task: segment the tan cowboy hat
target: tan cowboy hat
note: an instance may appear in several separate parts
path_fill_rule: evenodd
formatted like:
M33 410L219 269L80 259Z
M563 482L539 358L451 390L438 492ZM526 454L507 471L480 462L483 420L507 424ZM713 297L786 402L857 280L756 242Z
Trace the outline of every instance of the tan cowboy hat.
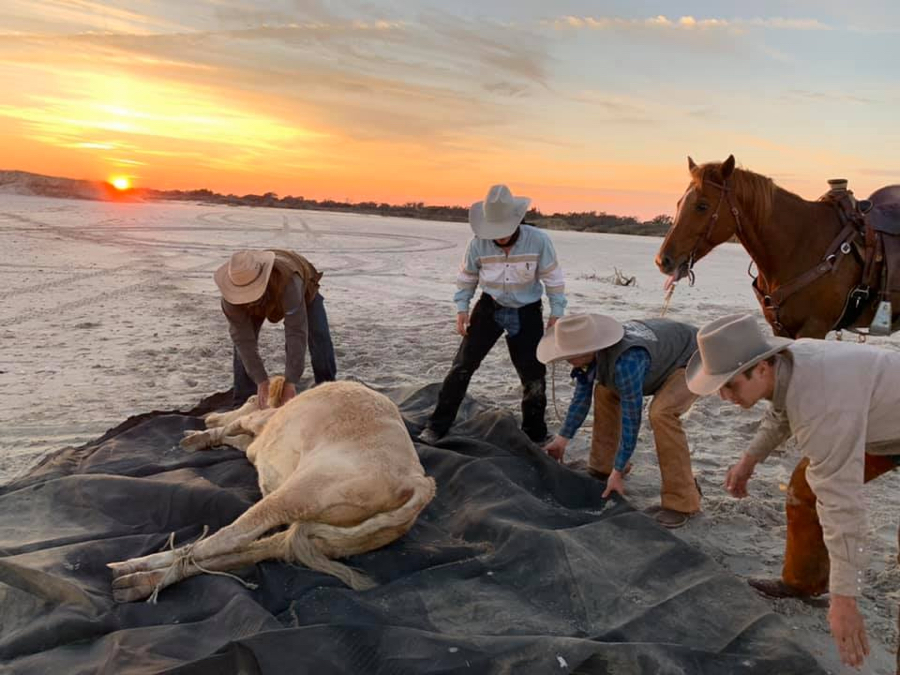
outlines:
M537 358L544 364L598 351L618 343L624 335L624 327L615 319L609 316L590 314L573 314L561 318L548 330L537 346Z
M698 331L697 337L698 349L691 358L686 368L686 379L689 390L695 394L708 395L716 392L736 375L747 370L759 362L791 345L792 339L764 335L753 315L747 314L736 314L722 317L707 324Z
M247 304L259 299L264 294L274 265L275 255L274 251L264 251L242 250L233 254L228 262L217 269L214 275L214 279L220 290L224 299L231 304Z
M503 239L512 235L521 222L527 212L531 199L527 197L514 197L506 185L496 185L491 187L486 196L485 200L472 204L469 211L469 224L476 237L483 239Z

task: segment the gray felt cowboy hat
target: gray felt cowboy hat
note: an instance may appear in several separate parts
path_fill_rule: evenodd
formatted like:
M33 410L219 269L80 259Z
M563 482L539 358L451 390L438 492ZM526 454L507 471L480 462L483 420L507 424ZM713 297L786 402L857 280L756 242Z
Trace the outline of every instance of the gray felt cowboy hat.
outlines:
M624 327L615 319L609 316L593 314L572 314L560 318L553 326L549 328L537 346L537 358L544 364L598 351L618 343L624 337Z
M695 394L704 395L713 394L734 377L774 354L787 348L794 341L790 339L765 335L751 314L735 314L719 318L703 326L697 333L698 349L687 364L685 376L689 390Z
M469 212L469 224L476 237L483 239L503 239L512 235L521 222L528 210L531 200L527 197L514 197L506 185L495 185L490 188L485 199L471 205Z
M231 304L246 304L256 301L264 294L274 265L275 255L274 251L264 251L242 250L233 254L229 262L218 268L214 274L215 281L221 292L224 299Z

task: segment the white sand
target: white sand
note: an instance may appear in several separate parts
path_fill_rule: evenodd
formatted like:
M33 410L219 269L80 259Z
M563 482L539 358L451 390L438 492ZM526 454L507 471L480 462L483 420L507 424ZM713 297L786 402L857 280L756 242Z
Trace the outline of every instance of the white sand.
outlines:
M231 387L231 345L211 274L236 249L246 247L289 247L306 254L325 274L323 286L341 376L354 376L374 385L423 384L442 380L459 342L454 330L454 277L470 233L466 224L313 212L171 204L124 205L3 195L0 199L0 419L0 482L23 472L49 450L89 441L131 415L156 409L188 409L205 395ZM698 402L685 419L695 468L704 491L704 514L677 533L738 575L778 575L784 535L783 489L798 458L791 450L761 466L751 485L752 497L734 501L721 487L726 471L751 438L762 409L747 412L709 397ZM663 279L652 263L660 239L553 231L552 236L567 277L569 310L607 313L622 319L657 316L661 308ZM893 673L900 577L896 557L900 477L891 474L866 487L873 554L862 605L874 651L864 672ZM725 245L697 265L697 287L679 284L668 316L699 325L725 313L758 310L746 273L748 258L740 246ZM826 610L789 600L773 604L830 671L843 673L827 631ZM472 380L471 395L517 412L519 385L501 341ZM659 483L650 430L644 425L628 485L629 497L638 509L657 504ZM280 327L263 328L263 352L272 373L283 370L283 343ZM589 421L571 445L568 459L584 459L589 439ZM564 415L571 391L566 373L557 372L559 409ZM614 267L637 277L637 287L618 287L609 282ZM897 350L900 339L875 341ZM553 430L558 426L551 407L547 416Z

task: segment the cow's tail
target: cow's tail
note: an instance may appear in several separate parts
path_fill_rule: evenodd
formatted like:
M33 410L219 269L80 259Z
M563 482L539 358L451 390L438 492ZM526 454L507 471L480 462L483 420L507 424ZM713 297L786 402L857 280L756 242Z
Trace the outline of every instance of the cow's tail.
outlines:
M435 495L436 486L433 478L423 475L411 478L405 489L411 494L398 508L377 514L354 526L342 527L307 521L296 523L290 526L286 543L287 549L285 557L288 561L300 563L310 568L336 577L355 590L365 590L376 585L370 577L344 564L332 559L353 555L380 548L404 535L413 525L418 515Z

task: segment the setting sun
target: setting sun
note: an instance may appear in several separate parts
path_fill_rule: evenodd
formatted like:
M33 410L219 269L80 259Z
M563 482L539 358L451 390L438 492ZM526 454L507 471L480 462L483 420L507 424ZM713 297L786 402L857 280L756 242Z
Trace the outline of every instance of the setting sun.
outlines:
M129 189L131 186L131 182L128 178L123 176L111 178L110 183L118 190L123 191Z

